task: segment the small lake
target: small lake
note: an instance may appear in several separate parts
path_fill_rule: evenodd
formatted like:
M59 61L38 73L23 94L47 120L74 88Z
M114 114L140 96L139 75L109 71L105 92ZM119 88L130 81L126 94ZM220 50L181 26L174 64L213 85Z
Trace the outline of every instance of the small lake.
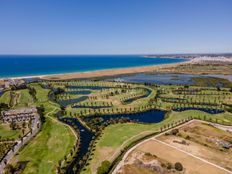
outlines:
M109 115L99 116L98 118L102 118L102 121L99 123L97 124L102 124L113 119L124 119L122 118L128 119L132 121L138 122L141 123L157 123L163 120L165 116L166 112L165 111L157 110L149 110L151 111L139 112L141 113L124 114L117 114ZM94 118L97 118L96 116L91 116L83 118L85 119L83 120L88 121Z

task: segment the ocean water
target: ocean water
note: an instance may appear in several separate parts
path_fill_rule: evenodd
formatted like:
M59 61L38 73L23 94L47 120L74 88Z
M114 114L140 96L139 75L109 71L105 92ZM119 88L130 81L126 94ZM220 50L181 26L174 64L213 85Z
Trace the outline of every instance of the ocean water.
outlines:
M143 66L156 65L176 63L185 61L185 59L178 58L172 59L174 58L146 58L142 56L137 55L133 55L115 56L109 55L99 56L101 55L93 56L70 56L64 55L54 56L56 55L48 56L28 55L24 56L22 55L18 56L14 55L0 55L0 78L9 77L30 76L52 74L59 74L66 73L81 72L99 70L121 68L134 67Z

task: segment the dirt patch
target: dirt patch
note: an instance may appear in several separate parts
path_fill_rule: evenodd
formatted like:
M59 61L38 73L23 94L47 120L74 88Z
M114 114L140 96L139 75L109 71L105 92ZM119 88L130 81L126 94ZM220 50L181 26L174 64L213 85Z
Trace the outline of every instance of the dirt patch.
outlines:
M154 140L152 140L143 144L136 149L137 150L139 150L148 153L148 152L170 162L170 163L174 163L178 162L182 163L186 174L205 174L205 171L207 171L207 173L214 174L225 174L226 172L211 165L206 163L184 153L166 145L160 143Z
M231 170L232 162L232 149L224 147L220 142L224 142L231 143L232 134L226 131L217 128L207 123L198 121L194 121L187 124L177 130L164 134L149 141L145 142L139 146L129 154L124 162L123 166L118 170L117 174L135 174L139 173L156 174L176 173L193 174L203 174L207 173L214 174L223 174L232 173L227 170ZM175 171L175 167L173 167L176 162L181 162L183 167L183 171Z
M164 135L157 138L157 139L162 141L166 143L179 149L201 158L218 165L228 170L232 171L232 148L230 147L232 138L232 134L223 130L216 128L211 125L204 123L196 121L184 126L179 129L179 133L175 136L176 135Z
M92 164L94 165L91 165L91 171L97 171L97 169L101 164L101 162L105 160L110 158L110 155L111 157L114 151L114 149L109 147L102 147L98 150L96 150L96 154L97 153L101 155L95 155L96 158L94 158L94 162Z
M183 173L183 171L179 172L180 171L175 170L174 164L169 163L168 161L157 157L157 156L147 152L146 153L138 150L136 150L134 151L128 155L128 157L125 161L125 163L123 167L118 171L118 174L138 173L157 174L164 174L168 173L171 174L173 173L178 174Z

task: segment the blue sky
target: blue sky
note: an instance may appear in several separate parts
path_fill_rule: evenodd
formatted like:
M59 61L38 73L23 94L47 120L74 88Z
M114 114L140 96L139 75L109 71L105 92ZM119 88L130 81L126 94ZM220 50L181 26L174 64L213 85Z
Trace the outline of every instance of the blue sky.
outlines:
M148 54L171 53L203 53L232 52L232 0L0 0L0 54Z

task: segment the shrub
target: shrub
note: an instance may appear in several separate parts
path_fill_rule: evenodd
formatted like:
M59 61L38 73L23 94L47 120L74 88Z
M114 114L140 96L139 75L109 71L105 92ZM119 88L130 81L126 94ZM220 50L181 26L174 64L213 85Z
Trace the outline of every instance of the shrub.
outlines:
M179 132L179 130L177 129L173 129L171 132L172 135L177 135Z
M183 167L181 163L180 162L176 162L175 165L175 169L178 171L182 171L183 169Z
M171 163L167 163L167 169L170 169L168 170L172 169L172 164Z
M148 152L146 152L145 155L148 156L152 156L152 154Z
M166 164L165 163L161 163L161 167L166 168Z
M100 167L98 167L97 172L97 174L107 174L109 171L111 163L110 162L106 160L107 161L104 161L102 162Z
M185 138L185 139L190 140L191 138L188 134Z

